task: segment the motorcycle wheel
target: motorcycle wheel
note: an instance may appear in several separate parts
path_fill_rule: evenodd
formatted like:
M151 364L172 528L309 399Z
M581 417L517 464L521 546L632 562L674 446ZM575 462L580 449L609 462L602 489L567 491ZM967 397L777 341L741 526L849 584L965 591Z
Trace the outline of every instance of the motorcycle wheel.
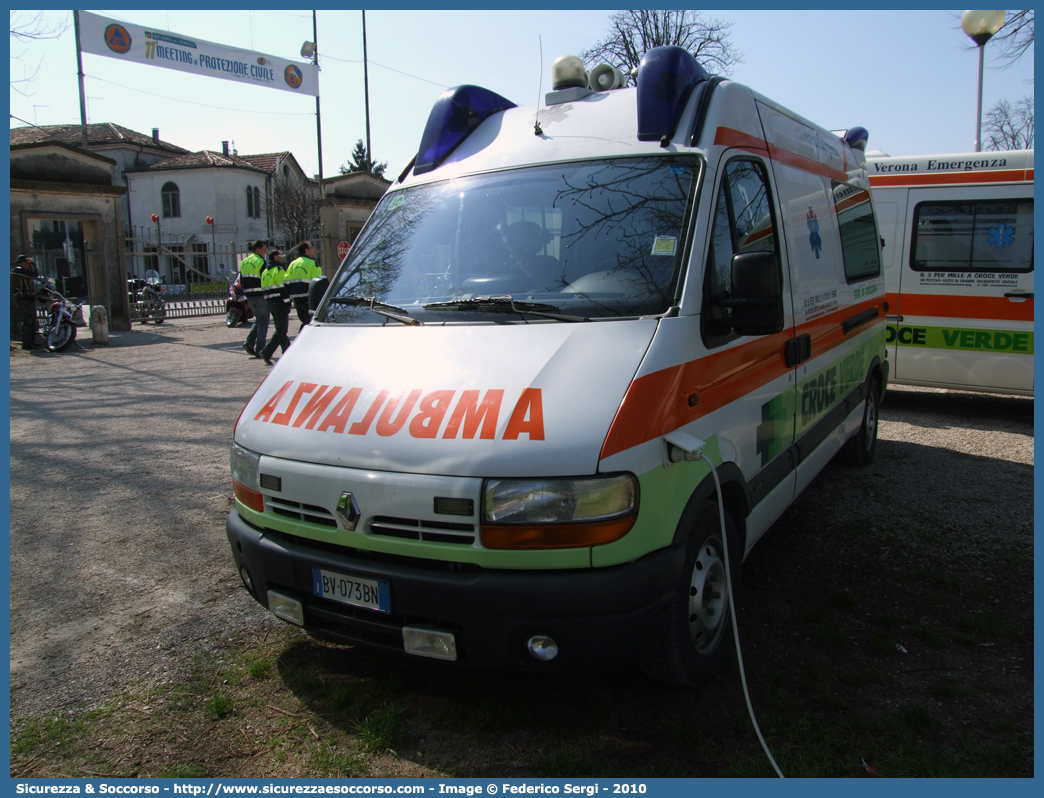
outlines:
M157 325L165 322L166 312L165 306L162 302L158 303L153 312L153 319Z
M48 351L56 353L61 352L69 348L75 339L76 335L76 328L70 323L66 322L62 322L46 336L46 347Z
M228 310L226 317L226 326L229 328L233 328L242 322L242 315L241 311L235 308L233 308Z

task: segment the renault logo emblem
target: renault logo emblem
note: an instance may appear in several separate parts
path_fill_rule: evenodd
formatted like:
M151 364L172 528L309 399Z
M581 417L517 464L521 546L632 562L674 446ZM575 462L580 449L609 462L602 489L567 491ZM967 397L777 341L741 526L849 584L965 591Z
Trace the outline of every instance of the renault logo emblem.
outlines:
M358 522L361 516L358 505L352 493L348 492L343 492L338 503L336 512L344 527L348 531L355 531Z

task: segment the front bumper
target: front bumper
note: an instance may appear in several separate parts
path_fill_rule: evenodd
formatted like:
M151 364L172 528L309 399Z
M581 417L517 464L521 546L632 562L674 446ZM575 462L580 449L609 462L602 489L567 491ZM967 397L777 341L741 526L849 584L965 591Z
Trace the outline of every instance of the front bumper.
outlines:
M237 568L246 567L253 583L253 598L267 608L267 591L274 588L303 602L306 630L317 637L404 654L402 631L403 626L427 626L454 633L460 666L535 670L603 669L626 666L638 660L663 633L670 594L680 580L684 566L684 551L678 547L665 548L626 564L604 568L557 570L499 570L470 565L391 556L319 543L247 524L234 509L227 517L226 530ZM391 613L347 606L311 595L312 566L389 582ZM551 662L541 662L527 654L526 641L535 634L548 635L557 641L560 654Z

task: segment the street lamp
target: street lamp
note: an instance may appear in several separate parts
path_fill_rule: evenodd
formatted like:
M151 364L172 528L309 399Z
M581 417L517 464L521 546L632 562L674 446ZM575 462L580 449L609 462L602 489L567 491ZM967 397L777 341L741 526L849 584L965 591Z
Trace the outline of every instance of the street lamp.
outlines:
M983 83L984 47L987 41L1000 30L1004 23L1006 14L1004 10L983 11L979 10L967 10L962 13L961 24L963 31L978 45L979 55L978 90L976 124L975 152L981 152L982 87Z

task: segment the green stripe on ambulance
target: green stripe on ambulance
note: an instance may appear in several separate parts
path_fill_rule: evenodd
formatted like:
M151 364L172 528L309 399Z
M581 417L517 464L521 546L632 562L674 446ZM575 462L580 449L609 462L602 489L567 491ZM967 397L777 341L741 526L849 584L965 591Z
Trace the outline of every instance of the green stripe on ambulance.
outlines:
M886 343L890 344L897 343L901 346L956 350L1015 353L1033 355L1033 331L1020 331L921 326L898 325L887 325Z

